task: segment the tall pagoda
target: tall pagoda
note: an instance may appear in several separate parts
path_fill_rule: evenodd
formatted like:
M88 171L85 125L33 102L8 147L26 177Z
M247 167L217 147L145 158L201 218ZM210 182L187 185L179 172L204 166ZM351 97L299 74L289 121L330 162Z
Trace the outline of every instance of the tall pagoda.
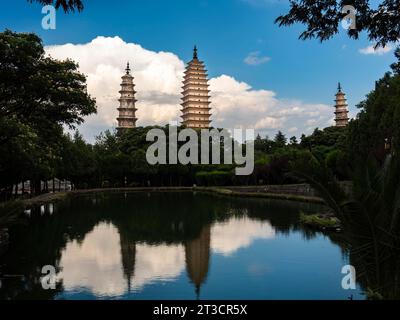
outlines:
M182 88L183 90L182 95L183 95L182 111L183 125L189 128L198 129L209 128L211 122L210 117L211 117L209 95L210 92L208 88L207 70L205 69L204 62L199 60L198 57L197 47L195 45L193 54L193 58L188 64L186 69Z
M340 82L338 85L338 91L336 95L335 113L335 117L336 127L345 127L347 126L349 121L348 112L348 107L347 100L345 96L345 94L342 90Z
M117 129L119 132L125 129L135 128L137 119L135 115L137 110L134 104L138 101L135 98L136 91L134 89L133 76L130 74L131 70L128 62L127 64L126 73L122 78L121 89L119 92L121 96L119 100L120 104L118 109L119 115L117 119L118 123Z

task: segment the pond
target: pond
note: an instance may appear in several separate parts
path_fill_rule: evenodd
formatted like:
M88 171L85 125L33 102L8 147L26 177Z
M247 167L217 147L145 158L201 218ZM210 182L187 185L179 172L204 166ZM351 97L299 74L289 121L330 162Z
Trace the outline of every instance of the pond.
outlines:
M193 192L165 192L161 193L102 193L72 197L62 202L48 205L26 212L28 222L8 228L9 246L0 259L0 274L1 279L0 299L342 299L365 299L361 289L347 290L342 289L342 268L350 262L339 233L326 235L303 228L298 222L300 212L316 212L324 209L316 205L284 201L222 197ZM41 280L43 266L55 266L56 274L56 289L43 290Z

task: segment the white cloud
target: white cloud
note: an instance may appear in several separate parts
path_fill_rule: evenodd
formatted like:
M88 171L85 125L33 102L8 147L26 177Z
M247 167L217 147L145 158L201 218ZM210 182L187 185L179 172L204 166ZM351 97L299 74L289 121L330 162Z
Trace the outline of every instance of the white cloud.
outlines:
M211 230L211 246L212 250L225 256L230 256L238 250L250 246L255 240L262 239L273 239L275 236L275 231L269 222L261 222L249 219L250 218L232 218L228 221L214 224Z
M266 90L256 90L244 82L240 82L229 76L224 75L210 80L210 85L214 126L226 128L253 128L263 135L274 135L279 129L285 133L290 132L290 134L299 136L303 133L311 133L313 129L309 129L306 122L310 120L318 127L322 128L333 124L333 106L321 104L306 104L298 100L286 99L279 99L274 91Z
M116 126L117 108L121 80L127 61L130 61L135 80L138 103L138 111L139 125L157 124L166 124L168 121L179 117L179 109L181 86L181 78L183 77L184 63L175 54L164 52L155 52L147 50L136 44L124 42L120 37L98 37L88 43L79 45L68 44L46 47L46 52L55 58L63 59L70 58L79 63L80 71L87 75L88 91L97 100L98 114L88 117L81 129L84 136L90 138L99 133L98 129L105 130Z
M86 121L79 129L86 139L93 141L94 136L105 130L114 128L116 124L118 101L121 80L127 61L130 61L137 92L138 125L165 124L171 121L180 121L180 102L182 81L185 64L178 56L172 53L151 51L143 48L139 44L128 43L117 37L103 37L99 36L90 42L83 44L66 44L46 47L46 52L55 58L61 59L70 58L79 63L80 71L88 76L88 92L97 99L98 114L87 117ZM244 83L226 74L210 79L211 100L213 126L227 129L238 128L255 128L262 134L274 135L278 130L286 132L291 128L291 134L298 135L312 131L305 123L309 120L314 121L315 125L321 128L331 124L333 117L333 107L322 104L308 104L298 100L278 98L276 93L270 90L263 89L255 90L248 83Z
M370 45L369 47L363 48L359 50L360 53L366 55L383 55L392 51L394 47L391 45L386 45L385 47L381 47L375 48L375 46L374 45Z
M266 63L271 60L271 58L267 56L261 56L261 52L257 51L256 51L248 54L248 55L244 60L245 63L252 66L257 66Z
M111 224L102 223L95 228L92 232L88 233L82 243L78 243L77 241L69 242L62 253L60 264L62 271L56 276L60 279L62 279L64 288L68 291L74 291L78 288L85 288L100 296L116 296L121 295L125 292L126 286L121 266L121 256L118 230Z
M185 251L183 245L169 245L163 244L155 246L144 244L138 244L136 248L136 253L135 274L132 280L132 287L138 291L148 284L161 281L170 281L178 277L185 269Z
M117 228L111 224L101 223L86 235L81 244L76 241L69 242L62 253L60 264L62 270L57 276L58 279L62 279L65 289L69 291L74 291L78 288L84 288L101 297L111 297L120 296L127 292L127 280L123 275L120 236ZM131 289L136 290L140 290L149 283L170 281L179 276L185 269L185 253L183 245L169 245L163 244L156 246L152 246L145 244L137 244L135 252L131 253L135 255L134 274L131 279Z

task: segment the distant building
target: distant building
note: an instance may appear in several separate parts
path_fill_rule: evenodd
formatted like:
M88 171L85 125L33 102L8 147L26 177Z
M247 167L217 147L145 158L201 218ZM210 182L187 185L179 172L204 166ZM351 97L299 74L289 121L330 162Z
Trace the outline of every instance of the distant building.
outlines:
M336 95L335 113L335 117L336 127L345 127L347 126L349 122L348 112L348 106L344 91L343 93L340 82L338 85L338 91Z
M133 82L133 77L130 73L130 67L128 62L126 70L126 74L122 78L121 90L119 92L121 96L119 100L120 104L119 109L118 107L119 115L117 119L118 123L117 131L125 129L135 128L137 119L135 115L137 110L134 104L138 101L135 98L135 92L134 88L135 86Z
M209 128L211 122L210 103L209 99L210 99L208 87L207 71L205 68L204 63L198 59L198 54L196 46L194 49L193 58L188 64L186 69L182 88L183 90L182 95L183 95L182 111L183 125L189 128L197 129L204 128Z

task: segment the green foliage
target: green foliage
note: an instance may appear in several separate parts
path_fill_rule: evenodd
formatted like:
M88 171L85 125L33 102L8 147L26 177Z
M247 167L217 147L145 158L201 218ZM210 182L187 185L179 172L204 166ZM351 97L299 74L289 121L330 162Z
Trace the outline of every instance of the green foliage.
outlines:
M62 8L66 13L69 12L73 12L76 10L80 12L84 9L83 2L80 0L26 0L31 3L35 2L39 3L43 5L52 5L57 9Z
M285 135L280 131L279 130L275 137L274 141L277 148L281 148L287 145L287 139Z
M382 161L388 151L400 152L400 76L398 66L399 63L392 65L393 73L386 73L383 78L376 82L375 90L368 94L366 99L359 104L360 111L357 118L350 123L349 128L349 152L353 158L362 159L373 153L375 157ZM398 50L396 54L400 62L400 51Z
M277 18L275 22L282 26L290 26L297 23L305 24L306 28L300 35L301 40L316 38L322 41L328 40L338 33L343 19L347 16L347 12L343 13L342 10L345 5L352 5L356 11L356 28L348 28L347 33L350 38L358 39L362 32L366 31L370 41L375 42L379 45L384 46L389 43L396 43L400 37L400 30L399 26L400 16L399 5L397 0L383 0L373 4L367 0L350 0L346 1L340 0L292 0L290 3L290 9L288 13Z
M78 71L78 65L69 60L59 61L45 56L43 46L40 38L34 34L16 33L8 30L0 34L0 151L2 155L0 159L0 195L7 192L9 186L25 180L38 181L52 178L58 173L62 159L63 147L63 126L73 127L82 123L85 116L96 112L95 101L86 93L86 77Z
M337 218L330 216L326 216L319 214L317 214L307 215L301 212L300 217L300 222L305 225L316 228L321 229L332 229L339 228L340 226L340 222Z
M293 170L298 176L303 178L315 188L341 222L349 241L352 246L351 256L357 266L357 274L361 274L366 286L378 292L384 287L390 287L389 296L399 296L399 286L386 274L381 274L381 270L399 270L400 230L400 179L400 159L395 155L389 155L382 167L373 157L360 164L354 173L352 194L347 194L340 186L332 173L327 167L325 162L312 156L293 165Z
M230 172L220 171L214 170L216 171L203 171L197 172L195 176L197 184L203 186L216 186L227 185L231 181L233 175L234 174Z

